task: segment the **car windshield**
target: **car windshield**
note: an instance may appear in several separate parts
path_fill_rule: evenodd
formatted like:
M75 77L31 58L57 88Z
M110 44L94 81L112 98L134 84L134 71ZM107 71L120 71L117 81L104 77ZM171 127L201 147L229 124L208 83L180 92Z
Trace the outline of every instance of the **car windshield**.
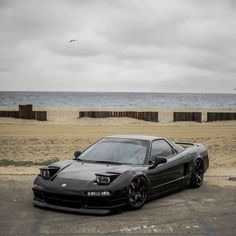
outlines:
M128 139L122 139L118 138L112 139L113 138L108 138L100 141L91 146L81 154L78 158L78 160L86 161L91 162L105 163L122 164L130 164L139 165L143 164L148 153L149 142L148 141Z

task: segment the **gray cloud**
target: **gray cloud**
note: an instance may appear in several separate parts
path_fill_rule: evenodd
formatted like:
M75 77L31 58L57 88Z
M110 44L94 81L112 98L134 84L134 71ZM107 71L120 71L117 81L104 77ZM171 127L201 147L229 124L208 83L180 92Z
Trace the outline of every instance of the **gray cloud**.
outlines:
M204 92L234 92L236 69L236 31L236 6L235 1L225 0L194 1L188 0L163 0L159 1L151 0L144 1L138 0L89 0L83 1L71 0L57 1L15 0L5 1L1 0L0 5L0 90L57 90L100 91L121 91ZM69 39L78 40L69 44Z

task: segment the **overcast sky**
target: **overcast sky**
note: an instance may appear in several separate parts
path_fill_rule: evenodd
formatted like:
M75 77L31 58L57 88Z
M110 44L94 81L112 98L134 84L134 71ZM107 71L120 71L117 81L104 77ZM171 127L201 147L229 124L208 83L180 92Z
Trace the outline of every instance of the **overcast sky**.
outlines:
M128 91L135 92L139 91L148 92L212 92L235 93L236 83L236 0L222 0L144 0L44 0L0 0L0 90L47 91ZM77 41L68 42L73 39Z

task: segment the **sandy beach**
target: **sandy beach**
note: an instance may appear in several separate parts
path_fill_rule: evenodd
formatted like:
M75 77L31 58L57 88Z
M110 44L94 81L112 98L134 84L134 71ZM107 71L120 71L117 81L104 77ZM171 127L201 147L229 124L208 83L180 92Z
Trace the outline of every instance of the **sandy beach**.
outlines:
M147 135L162 136L172 140L197 142L202 143L208 148L210 161L210 167L207 174L212 175L236 175L236 158L235 154L236 150L236 121L214 122L209 123L183 122L170 122L171 111L164 111L160 112L161 122L156 123L127 118L108 118L100 119L84 118L78 119L79 111L75 110L54 110L52 109L48 111L48 121L44 122L33 120L25 120L10 118L0 118L0 174L36 174L39 166L46 165L57 160L72 159L74 151L78 149L83 150L97 140L107 135L126 134L140 134Z

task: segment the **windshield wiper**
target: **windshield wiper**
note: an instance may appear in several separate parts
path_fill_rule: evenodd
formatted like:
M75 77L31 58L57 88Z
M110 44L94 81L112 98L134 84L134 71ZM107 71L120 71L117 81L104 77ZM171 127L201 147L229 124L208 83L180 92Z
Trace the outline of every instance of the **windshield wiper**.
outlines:
M96 160L95 162L95 160L92 162L99 163L112 164L116 164L121 165L122 163L110 161L104 161L100 160L102 161Z
M84 162L84 160L78 157L74 160L80 161L83 162Z

